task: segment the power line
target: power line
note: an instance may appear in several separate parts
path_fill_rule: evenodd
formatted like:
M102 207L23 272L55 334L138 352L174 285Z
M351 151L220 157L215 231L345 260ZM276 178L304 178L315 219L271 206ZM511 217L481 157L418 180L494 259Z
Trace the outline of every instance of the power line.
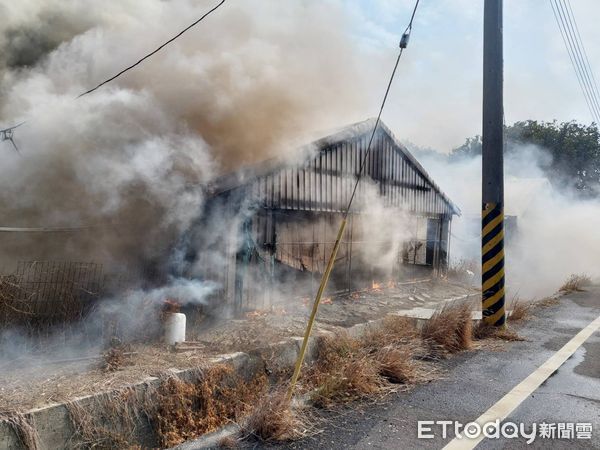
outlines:
M112 81L131 69L138 65L146 59L150 57L175 40L199 23L225 3L225 0L221 0L219 4L218 4L194 22L167 41L151 52L143 57L133 64L120 71L120 72L106 80L102 82L93 88L86 91L79 95L77 98L79 98L92 92L96 90L102 86Z
M567 33L572 43L575 50L575 58L578 60L580 68L582 68L583 78L588 90L588 94L589 94L596 111L597 117L600 117L600 104L597 96L592 86L588 68L584 60L579 40L577 40L573 23L571 17L568 13L566 4L564 0L557 0L566 22L567 28Z
M113 76L102 82L96 86L82 93L76 97L77 99L83 96L91 93L98 89L102 86L114 80L120 76L138 65L178 38L199 23L225 3L226 0L221 0L218 4L211 9L194 22L154 50ZM10 127L4 130L0 130L0 142L5 141L10 141L13 145L16 151L18 152L18 148L13 139L13 130L22 124L23 122L15 126Z
M582 76L580 72L579 67L576 63L574 59L570 41L568 41L565 32L563 29L562 21L559 17L558 4L556 4L551 0L550 2L557 25L561 34L562 39L566 50L574 70L585 100L593 120L596 120L596 115L587 91L583 83Z
M386 101L392 84L404 49L407 47L416 11L420 0L416 0L409 23L402 36L400 43L400 49L381 104L378 115L369 140L366 152L365 152L353 190L344 214L344 219L347 218L353 202L360 180L362 176L367 159L371 149L375 134L377 130Z
M342 240L348 217L360 180L362 176L381 117L384 107L404 49L407 47L409 40L413 22L420 0L416 0L409 23L402 36L400 42L400 50L387 86L385 92L364 156L362 160L354 187L346 209L343 215L337 234L336 240L330 254L327 265L323 273L321 280L306 327L303 340L286 396L288 402L291 400L302 366L307 347L322 296L328 282Z
M567 18L561 3L557 0L555 0L556 9L568 47L573 64L577 71L582 86L588 99L590 106L594 112L594 120L597 121L600 116L599 108L597 103L591 93L589 84L582 65L577 48L572 36L570 28L567 23Z
M567 27L557 0L551 0L550 2L556 22L572 65L589 110L593 120L600 124L598 109L598 105L594 102L594 98L591 96L574 48L574 44L571 42Z
M572 8L570 0L566 0L565 3L568 7L568 12L569 12L575 26L576 37L580 43L582 51L583 51L584 61L589 71L590 76L594 93L597 100L600 98L600 91L599 91L595 76L590 64L586 49L583 43L575 15Z

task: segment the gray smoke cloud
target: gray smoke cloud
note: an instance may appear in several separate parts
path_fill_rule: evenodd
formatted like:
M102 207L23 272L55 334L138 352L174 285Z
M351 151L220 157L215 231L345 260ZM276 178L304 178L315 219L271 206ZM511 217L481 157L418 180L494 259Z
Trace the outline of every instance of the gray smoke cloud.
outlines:
M0 239L3 248L0 263L7 267L18 259L78 259L108 261L112 266L133 267L164 264L164 257L201 210L204 198L203 187L220 173L275 155L291 154L308 130L323 129L361 118L365 91L354 49L346 34L349 24L337 2L318 3L262 1L229 2L194 29L154 57L102 89L75 101L77 95L146 54L215 4L204 0L146 1L142 7L135 1L115 2L28 0L1 3L0 44L0 126L27 120L14 137L23 155L17 155L6 142L0 148L4 159L0 169L0 225L12 227L92 227L85 231L52 235L28 234L1 234Z
M597 263L597 256L600 251L600 241L597 230L600 226L600 201L596 198L582 200L578 193L557 183L551 183L544 171L551 161L551 155L542 148L531 145L524 145L505 156L505 213L507 217L506 228L506 282L508 297L538 298L555 293L571 274L586 274L594 278L600 277L600 267ZM450 162L442 155L430 154L420 158L426 168L461 208L464 216L455 218L452 223L451 257L455 263L461 260L474 261L478 265L480 261L481 157L469 158L458 161Z

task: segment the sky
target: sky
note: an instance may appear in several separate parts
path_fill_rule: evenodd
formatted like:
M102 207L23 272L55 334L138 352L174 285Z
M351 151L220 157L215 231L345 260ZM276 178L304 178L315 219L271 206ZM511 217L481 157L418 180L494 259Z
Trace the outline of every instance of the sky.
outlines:
M422 0L416 14L410 44L404 55L383 119L401 139L446 152L464 142L465 137L480 133L482 90L482 40L483 0ZM505 117L508 123L528 119L591 122L592 120L555 21L549 0L504 0ZM386 54L373 75L381 92L391 69L399 39L408 21L414 4L413 0L345 0L342 5L349 11L356 27L354 38L358 45ZM594 73L600 68L600 27L596 26L600 13L600 2L592 0L570 0ZM375 113L377 100L373 106Z
M235 2L231 0L209 20L123 78L112 83L110 87L125 86L131 78L151 78L153 72L169 66L171 55L183 47L217 60L231 59L232 70L249 71L248 78L262 71L234 59L243 52L256 51L253 65L266 67L261 76L283 75L309 79L310 86L291 84L290 89L306 90L307 95L326 98L324 90L332 91L339 99L340 108L305 101L307 115L324 115L314 131L326 130L376 115L398 50L398 43L414 6L414 0L288 0L284 2ZM481 108L483 0L421 0L415 19L409 47L403 56L383 119L400 139L446 152L463 143L466 137L480 133ZM83 35L90 36L93 25L109 39L117 32L126 37L128 44L105 58L77 63L89 67L79 75L78 83L86 87L139 57L189 22L191 18L215 3L211 0L183 0L136 2L132 0L105 2L101 7L88 0L22 0L18 2L0 0L0 11L5 19L0 25L0 32L15 26L23 27L23 35L54 35L53 39L74 50ZM505 116L508 123L528 119L590 122L591 118L554 18L549 0L504 0ZM592 70L600 67L600 27L595 26L600 13L600 3L596 0L570 0L590 59ZM0 76L3 85L25 77L23 73L16 72L10 77ZM214 36L219 42L210 53L201 44ZM181 86L176 80L164 79L164 83L184 93L188 86ZM235 30L226 25L237 14L246 14L246 23L234 21ZM5 113L1 124L11 125L15 119ZM333 73L332 77L318 77L318 71ZM7 35L0 34L0 47L6 44ZM14 93L3 87L0 92L14 97ZM163 19L159 26L154 15ZM264 47L259 53L256 42Z

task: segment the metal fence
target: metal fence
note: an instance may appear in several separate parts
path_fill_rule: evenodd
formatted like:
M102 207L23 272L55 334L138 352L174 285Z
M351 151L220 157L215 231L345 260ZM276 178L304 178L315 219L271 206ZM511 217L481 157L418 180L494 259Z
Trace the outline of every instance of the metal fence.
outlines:
M10 313L17 322L21 321L51 324L78 320L86 314L100 296L104 278L102 265L96 263L64 261L24 261L18 263L16 270L13 275L4 278L4 287L10 291L10 295L3 295L4 308L1 308L5 315ZM7 303L12 302L12 308Z

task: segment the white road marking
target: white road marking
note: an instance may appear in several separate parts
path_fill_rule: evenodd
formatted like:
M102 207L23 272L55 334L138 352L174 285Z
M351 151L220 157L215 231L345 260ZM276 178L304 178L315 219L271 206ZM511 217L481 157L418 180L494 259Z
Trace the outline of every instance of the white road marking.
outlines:
M567 361L584 342L600 328L600 316L584 328L551 357L520 383L509 392L475 421L481 426L487 423L492 422L498 419L502 421L526 399L566 361ZM485 437L482 432L478 437L470 439L463 435L461 439L455 438L446 445L443 450L463 450L474 449Z

